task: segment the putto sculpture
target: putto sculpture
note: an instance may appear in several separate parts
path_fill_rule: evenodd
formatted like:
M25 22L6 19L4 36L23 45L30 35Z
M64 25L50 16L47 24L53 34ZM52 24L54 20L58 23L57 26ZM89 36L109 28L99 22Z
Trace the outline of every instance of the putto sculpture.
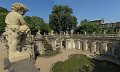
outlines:
M27 35L27 34L30 30L28 26L27 25L27 24L24 19L23 16L28 10L28 8L24 5L20 3L14 3L12 6L11 10L13 10L7 14L9 15L7 15L5 20L6 26L6 28L4 34L3 34L6 38L8 43L9 51L8 50L9 55L8 56L10 57L8 57L11 62L13 62L18 61L23 59L28 58L30 57L30 53L27 51L22 51L22 49L24 46Z

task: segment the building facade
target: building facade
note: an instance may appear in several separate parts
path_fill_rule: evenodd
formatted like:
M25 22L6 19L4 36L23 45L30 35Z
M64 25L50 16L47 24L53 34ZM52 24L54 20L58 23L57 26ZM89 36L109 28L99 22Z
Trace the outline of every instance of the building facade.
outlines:
M120 30L120 22L108 23L104 23L104 19L103 18L99 20L90 21L88 22L93 22L99 25L100 27L100 33L104 33L105 32L109 34L118 34Z

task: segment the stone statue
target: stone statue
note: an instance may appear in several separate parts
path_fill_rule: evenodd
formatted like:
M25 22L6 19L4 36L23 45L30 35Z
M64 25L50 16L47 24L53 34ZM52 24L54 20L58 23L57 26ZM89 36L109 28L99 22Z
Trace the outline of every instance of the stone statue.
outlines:
M26 42L29 44L32 43L33 39L32 41L32 35L30 30L27 34Z
M84 34L86 35L87 33L85 30Z
M40 30L36 33L36 37L40 37L41 36L40 31Z
M63 32L64 35L67 33Z
M51 35L54 35L54 31L52 29L51 31Z
M9 13L8 14L6 17L5 21L6 25L6 29L5 30L4 35L6 38L8 43L9 51L9 59L12 63L13 62L26 58L30 57L29 56L29 53L23 52L22 49L24 46L27 35L27 34L30 30L28 26L27 25L27 24L24 19L23 16L28 10L26 6L20 3L14 3L12 6L12 11ZM19 48L18 47L19 44ZM19 51L17 50L19 49Z
M94 32L92 34L94 37L96 33Z
M106 34L106 30L104 30L104 34Z
M67 30L66 32L66 36L70 35L69 34Z

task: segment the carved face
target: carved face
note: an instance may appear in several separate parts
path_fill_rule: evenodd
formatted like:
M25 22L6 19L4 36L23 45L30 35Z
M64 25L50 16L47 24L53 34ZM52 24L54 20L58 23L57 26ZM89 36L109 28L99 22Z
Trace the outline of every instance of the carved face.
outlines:
M19 13L19 14L24 15L28 10L28 8L24 5L20 3L15 3L13 4L11 9L13 9L11 10Z

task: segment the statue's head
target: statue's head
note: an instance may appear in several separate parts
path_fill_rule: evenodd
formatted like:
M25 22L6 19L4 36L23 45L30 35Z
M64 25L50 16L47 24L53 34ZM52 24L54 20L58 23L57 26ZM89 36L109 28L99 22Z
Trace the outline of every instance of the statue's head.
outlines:
M28 10L28 8L24 5L21 3L16 3L12 4L12 8L11 6L12 11L14 11L22 15L24 15Z

